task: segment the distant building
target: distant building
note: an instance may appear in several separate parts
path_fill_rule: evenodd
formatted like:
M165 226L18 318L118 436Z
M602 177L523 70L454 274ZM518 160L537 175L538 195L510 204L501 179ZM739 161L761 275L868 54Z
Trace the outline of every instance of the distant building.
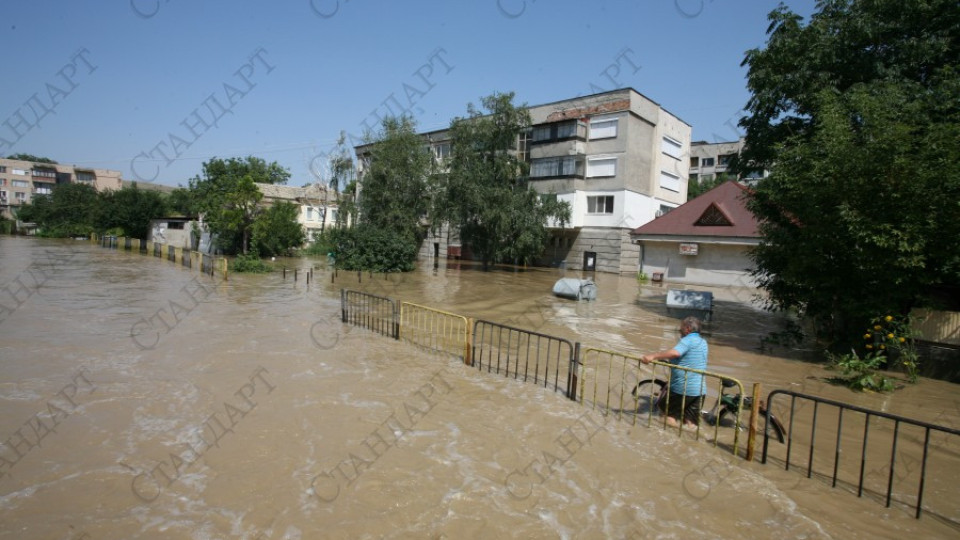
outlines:
M195 217L164 217L151 220L147 241L194 250L198 248L200 227ZM194 235L194 226L196 222L198 234Z
M629 240L633 229L678 206L686 200L690 149L691 126L633 89L629 88L528 107L533 126L517 140L517 157L530 163L530 186L545 197L554 197L571 205L571 222L563 229L553 224L549 245L540 258L539 264L618 273L634 273L637 269L640 249ZM470 256L469 246L462 246L454 232L445 228L438 237L428 236L420 255ZM445 159L451 152L450 138L447 129L423 134L438 161ZM359 160L358 175L362 196L362 177L369 155L369 144L355 148Z
M695 141L691 143L689 170L689 183L700 182L710 183L719 180L739 179L742 183L749 185L769 174L765 171L761 172L755 172L743 177L739 177L730 171L731 161L740 154L744 146L744 141L742 138L737 141L709 143L705 141Z
M34 195L51 194L54 187L59 184L74 183L82 183L92 186L98 191L117 190L122 187L121 172L113 170L85 168L68 165L40 163L0 158L0 215L9 218L15 218L14 213L20 206L30 203Z
M268 207L277 202L287 202L295 204L298 208L298 221L303 228L308 242L312 243L323 230L337 226L338 210L335 193L315 184L302 187L262 183L255 184L263 195L262 205Z
M691 200L672 211L634 230L631 234L633 241L640 249L640 270L657 281L718 286L734 286L755 287L755 283L748 270L754 266L748 254L749 249L760 244L759 222L746 206L749 188L735 181L728 181Z

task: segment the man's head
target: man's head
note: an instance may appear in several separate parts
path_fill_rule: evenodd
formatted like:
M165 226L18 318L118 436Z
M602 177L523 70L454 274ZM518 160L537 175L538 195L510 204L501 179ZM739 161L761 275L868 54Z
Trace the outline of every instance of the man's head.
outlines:
M680 329L683 336L685 336L691 333L700 333L701 321L697 317L693 316L688 316L681 321L681 325Z

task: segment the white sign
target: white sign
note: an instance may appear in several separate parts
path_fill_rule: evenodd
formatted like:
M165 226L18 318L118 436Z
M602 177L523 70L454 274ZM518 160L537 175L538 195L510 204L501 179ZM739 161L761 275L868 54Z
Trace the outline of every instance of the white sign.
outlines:
M679 246L679 255L685 255L694 256L698 254L698 243L680 243Z

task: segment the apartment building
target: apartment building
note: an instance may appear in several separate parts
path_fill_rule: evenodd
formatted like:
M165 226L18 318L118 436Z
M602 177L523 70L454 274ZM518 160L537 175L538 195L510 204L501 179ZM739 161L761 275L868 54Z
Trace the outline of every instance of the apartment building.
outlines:
M741 178L731 173L729 168L733 159L740 154L744 146L744 141L742 138L737 141L720 142L710 143L706 141L695 141L691 143L689 177L689 182L702 182L710 185L727 180L737 179L744 183L749 185L768 175L767 171L752 172Z
M335 195L323 187L313 184L303 187L297 187L284 185L261 183L255 183L263 196L261 203L266 208L278 202L288 202L298 206L298 222L303 228L306 235L307 242L312 243L322 231L336 226L338 209Z
M40 163L0 158L0 215L12 219L17 208L22 205L31 202L33 195L51 194L55 185L67 183L85 183L100 191L109 189L116 190L122 188L121 171L85 168L68 165Z
M531 117L531 129L520 136L517 147L518 156L530 164L530 186L545 197L555 197L570 204L572 221L562 228L552 222L552 237L538 264L619 273L636 273L639 263L639 246L631 242L631 231L686 201L690 150L691 126L632 88L628 88L528 107ZM469 256L469 246L461 246L455 232L444 229L435 237L427 237L421 250L423 256ZM422 134L439 161L450 155L451 148L447 129ZM357 146L361 179L368 151L367 146Z

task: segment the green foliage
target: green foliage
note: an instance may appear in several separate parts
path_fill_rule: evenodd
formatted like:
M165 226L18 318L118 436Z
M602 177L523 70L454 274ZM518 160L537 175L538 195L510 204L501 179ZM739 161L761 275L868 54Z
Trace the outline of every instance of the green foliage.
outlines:
M261 212L256 218L252 228L252 243L256 251L266 256L282 255L301 247L305 241L305 235L302 227L298 221L299 207L291 203L285 202L278 202Z
M0 234L12 234L14 227L14 221L10 220L3 216L0 216Z
M873 319L863 335L863 348L868 354L873 353L879 356L889 355L895 358L896 364L906 372L910 382L915 383L919 378L920 359L914 340L918 333L913 329L911 317L895 317L890 315Z
M334 250L337 268L348 270L361 270L377 272L401 272L413 270L418 246L416 242L407 235L395 230L377 227L367 223L354 227L333 229L329 235L335 246Z
M303 250L303 254L309 256L314 256L325 257L329 254L335 252L335 244L333 238L333 234L330 230L316 236L313 242L308 247Z
M192 209L204 214L206 223L212 233L217 235L219 247L227 253L248 252L253 225L259 212L258 202L263 198L255 183L285 183L291 174L275 162L268 164L262 159L250 156L244 159L230 158L226 160L215 158L203 164L203 174L190 180L189 184L192 195Z
M192 217L198 214L197 202L193 192L189 189L178 187L168 194L167 204L171 212L181 215Z
M841 376L833 380L847 386L854 390L861 391L867 390L871 391L888 392L894 390L894 383L889 379L876 371L884 361L884 357L872 352L867 354L862 358L853 351L851 353L842 355L827 354L833 368L841 371Z
M879 0L871 2L824 0L807 26L783 5L769 15L772 22L766 48L747 52L748 84L752 94L742 126L746 128L746 147L739 164L740 172L759 167L769 167L772 175L759 181L748 205L761 221L762 244L754 250L755 276L768 294L771 309L794 309L812 320L817 335L834 350L845 350L861 341L862 328L878 313L908 314L913 307L929 302L928 291L935 287L960 282L960 247L950 239L960 237L960 73L960 47L955 39L960 17L955 0Z
M692 181L688 183L688 194L687 201L691 200L704 193L722 184L727 181L736 179L736 175L728 173L720 173L715 175L711 175L707 178L700 177L697 181Z
M416 124L412 118L406 116L398 118L389 117L383 120L381 131L373 142L370 152L370 164L363 177L360 197L358 202L362 224L394 231L398 237L405 237L404 243L419 241L422 235L421 217L425 216L429 208L428 179L433 170L432 155L424 150L424 141L416 132Z
M105 228L119 228L123 230L125 236L146 240L150 229L150 220L165 216L168 211L165 197L159 192L148 190L139 190L135 181L130 187L125 187L116 191L100 192L100 202L98 211L97 228L101 230Z
M44 157L40 157L29 154L23 153L18 153L7 156L7 159L17 160L24 161L28 161L36 163L53 164L59 163L49 158Z
M526 264L541 254L549 238L546 224L551 217L559 220L562 227L569 219L569 205L554 198L543 198L527 184L528 164L518 159L514 152L519 134L530 127L530 114L525 108L513 106L514 93L492 95L481 99L484 112L468 104L468 117L455 119L451 124L452 148L449 173L439 178L432 213L433 226L438 227L445 222L458 229L460 238L482 259L484 266L503 261Z
M261 260L257 254L252 252L248 254L239 254L230 264L230 272L245 273L266 273L272 271L272 267L268 264Z
M85 184L72 183L56 185L50 195L35 195L30 204L23 205L19 210L17 216L21 221L37 223L39 236L55 237L88 236L97 229L100 214L101 200L93 187Z

